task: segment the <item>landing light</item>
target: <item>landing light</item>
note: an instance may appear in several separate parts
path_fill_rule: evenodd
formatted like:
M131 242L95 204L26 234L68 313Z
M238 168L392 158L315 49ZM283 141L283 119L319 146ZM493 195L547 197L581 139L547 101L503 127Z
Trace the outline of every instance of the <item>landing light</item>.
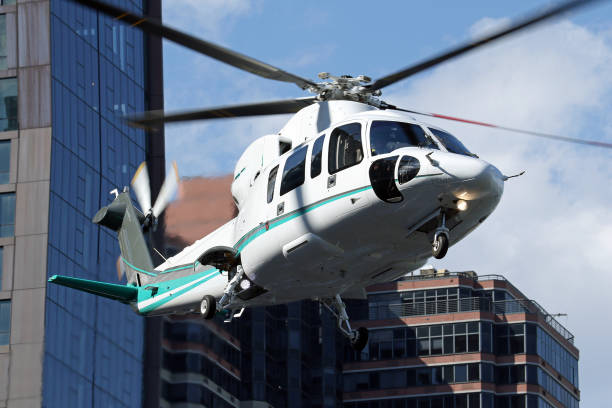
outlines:
M240 285L241 289L245 290L249 288L251 285L250 281L246 279L243 279L240 283Z
M464 211L467 209L468 205L466 201L459 199L461 200L457 200L456 205L458 210L463 211Z

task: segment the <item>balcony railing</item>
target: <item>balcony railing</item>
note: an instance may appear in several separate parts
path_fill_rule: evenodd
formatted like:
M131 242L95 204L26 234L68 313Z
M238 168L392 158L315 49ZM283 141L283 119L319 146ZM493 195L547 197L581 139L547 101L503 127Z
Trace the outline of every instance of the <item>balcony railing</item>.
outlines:
M528 299L516 299L500 301L493 301L489 298L483 297L472 297L470 298L464 298L448 300L416 302L395 304L369 305L369 320L378 320L429 315L480 311L493 313L497 315L520 313L535 314L543 318L546 323L547 323L567 340L573 343L575 337L551 316L536 302Z

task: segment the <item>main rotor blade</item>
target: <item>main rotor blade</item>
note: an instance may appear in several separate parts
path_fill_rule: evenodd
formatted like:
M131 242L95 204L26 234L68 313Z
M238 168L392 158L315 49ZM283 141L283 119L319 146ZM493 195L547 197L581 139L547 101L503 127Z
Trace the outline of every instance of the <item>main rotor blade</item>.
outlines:
M460 118L446 115L404 109L393 107L392 109L420 115L470 124L509 131L520 133L543 138L566 142L581 144L599 147L612 149L612 143L603 142L591 140L575 138L539 132L537 132L521 129L491 124L489 123Z
M394 73L378 79L368 87L374 90L383 88L408 77L468 52L479 47L525 28L531 26L575 8L602 0L571 0L563 2L556 6L544 12L535 13L516 22L509 27L498 31L491 35L483 37L452 49L448 51Z
M141 114L128 117L127 120L134 126L148 128L159 126L167 123L209 119L281 114L294 113L316 102L316 97L306 97L300 98L248 104L220 107L191 111L175 112L166 114L164 111L151 111Z
M158 35L197 52L201 53L235 67L265 78L280 81L294 83L303 89L310 87L316 87L316 83L285 71L281 69L239 53L166 26L157 20L133 13L97 0L73 0L83 5L106 14L116 19L137 27L146 32Z

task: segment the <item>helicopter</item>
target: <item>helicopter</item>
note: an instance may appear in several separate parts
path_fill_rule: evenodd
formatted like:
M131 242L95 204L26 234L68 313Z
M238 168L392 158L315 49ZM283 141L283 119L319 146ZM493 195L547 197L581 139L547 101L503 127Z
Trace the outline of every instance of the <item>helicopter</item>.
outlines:
M140 165L131 183L141 210L132 205L129 189L114 190L115 200L97 213L92 221L117 232L121 251L119 266L127 278L126 286L55 275L49 281L130 304L136 312L144 316L196 312L209 320L219 311L227 311L229 320L240 317L246 307L284 303L304 299L316 299L336 317L339 329L358 351L367 345L367 329L352 327L342 298L363 298L366 286L395 279L424 265L429 257L443 258L449 249L485 221L500 201L506 180L521 174L507 176L468 150L453 134L414 119L416 114L500 128L491 124L400 108L379 99L385 87L493 41L593 1L569 1L523 19L506 28L374 81L366 76L319 74L320 82L312 81L102 2L77 0L82 4L258 76L294 84L315 96L176 113L150 112L128 118L133 125L149 128L180 121L291 113L295 114L278 133L262 136L249 145L236 164L231 192L239 213L236 218L154 267L143 232L151 231L178 186L178 170L173 165L152 207L146 163ZM509 129L540 137L609 148L612 144L514 129Z

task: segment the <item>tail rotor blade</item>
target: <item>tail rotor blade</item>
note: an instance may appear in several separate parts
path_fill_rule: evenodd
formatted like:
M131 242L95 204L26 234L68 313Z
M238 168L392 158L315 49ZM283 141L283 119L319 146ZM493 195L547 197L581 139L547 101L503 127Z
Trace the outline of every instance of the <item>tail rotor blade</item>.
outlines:
M117 276L119 281L121 281L123 278L125 274L125 266L122 261L121 258L121 256L120 255L117 259L116 264Z
M175 161L173 162L170 170L167 175L161 188L158 196L152 210L153 215L157 217L161 214L173 197L176 192L178 188L179 179L177 166Z
M131 182L132 187L142 211L145 215L151 208L151 197L149 177L146 162L142 162L135 173Z

